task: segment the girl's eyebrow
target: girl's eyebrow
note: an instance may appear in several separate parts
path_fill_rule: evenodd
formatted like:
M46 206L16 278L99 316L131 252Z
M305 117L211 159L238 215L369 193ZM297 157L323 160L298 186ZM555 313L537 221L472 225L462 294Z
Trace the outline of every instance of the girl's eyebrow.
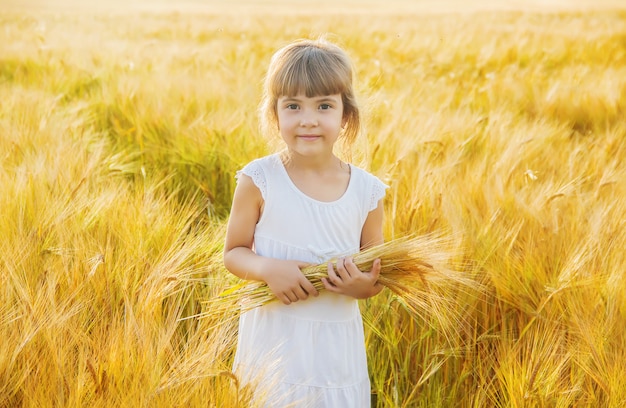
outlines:
M283 98L283 103L294 102L301 102L301 99L300 99L293 97L288 97L284 99Z
M316 102L320 103L321 102L337 102L337 99L332 97L323 96L318 98L314 97L310 99L312 99ZM283 101L284 103L291 102L302 102L302 99L295 97L286 97Z
M336 98L326 97L322 97L321 99L317 99L316 102L337 102Z

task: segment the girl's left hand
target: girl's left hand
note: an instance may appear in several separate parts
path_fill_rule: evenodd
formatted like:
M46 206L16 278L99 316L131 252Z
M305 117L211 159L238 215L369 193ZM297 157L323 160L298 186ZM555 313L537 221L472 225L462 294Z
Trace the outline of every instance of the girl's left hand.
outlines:
M383 285L377 282L381 269L381 263L380 259L376 259L373 263L371 271L367 272L360 271L351 257L338 259L336 269L333 266L332 262L328 262L328 278L321 278L322 282L326 290L335 293L347 295L359 299L363 299L371 297L377 294L383 289Z

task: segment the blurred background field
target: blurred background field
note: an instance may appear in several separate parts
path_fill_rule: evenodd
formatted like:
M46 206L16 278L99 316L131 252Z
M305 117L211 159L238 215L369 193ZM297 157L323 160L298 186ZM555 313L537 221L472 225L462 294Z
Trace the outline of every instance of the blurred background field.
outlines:
M482 283L487 291L478 294L452 288L446 297L462 319L451 337L435 318L413 316L388 291L361 304L365 319L373 402L376 407L618 407L626 406L626 121L626 6L616 1L479 2L339 1L115 1L99 4L74 1L0 0L0 371L0 407L246 407L255 405L230 371L236 329L224 313L211 313L204 302L237 281L221 265L222 242L237 170L252 159L272 151L274 143L259 134L256 114L264 71L274 50L294 39L325 34L348 50L356 67L357 87L365 118L364 133L352 153L354 161L387 182L385 235L388 240L410 234L443 233L455 238L466 276Z

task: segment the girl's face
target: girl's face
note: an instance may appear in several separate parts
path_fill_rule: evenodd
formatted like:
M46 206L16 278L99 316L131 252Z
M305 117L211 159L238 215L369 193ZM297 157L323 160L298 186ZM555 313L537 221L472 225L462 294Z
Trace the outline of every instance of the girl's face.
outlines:
M278 124L281 136L286 143L289 150L293 153L310 157L321 156L332 154L333 145L337 140L344 124L342 95L338 94L323 96L307 97L302 93L292 97L283 96L278 98L277 105L277 112Z

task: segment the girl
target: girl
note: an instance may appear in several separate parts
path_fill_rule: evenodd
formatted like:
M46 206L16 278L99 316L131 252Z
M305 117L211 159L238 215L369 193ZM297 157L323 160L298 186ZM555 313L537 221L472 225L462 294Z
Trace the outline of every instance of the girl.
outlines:
M239 172L225 241L224 262L227 269L239 278L265 281L280 302L274 302L243 314L240 319L234 369L245 382L253 380L261 386L256 396L270 407L370 407L370 393L362 322L357 300L377 295L383 287L377 281L380 271L380 260L376 260L371 271L360 271L349 256L364 248L382 243L383 199L387 186L377 178L363 170L340 160L332 150L339 139L348 145L355 140L360 127L359 112L353 92L351 64L345 52L339 47L324 40L300 40L280 49L272 58L266 78L262 112L265 127L278 130L286 146L284 151L252 161ZM328 278L323 280L325 291L318 293L299 269L308 264L326 262L333 258L339 259L334 265L328 261Z

